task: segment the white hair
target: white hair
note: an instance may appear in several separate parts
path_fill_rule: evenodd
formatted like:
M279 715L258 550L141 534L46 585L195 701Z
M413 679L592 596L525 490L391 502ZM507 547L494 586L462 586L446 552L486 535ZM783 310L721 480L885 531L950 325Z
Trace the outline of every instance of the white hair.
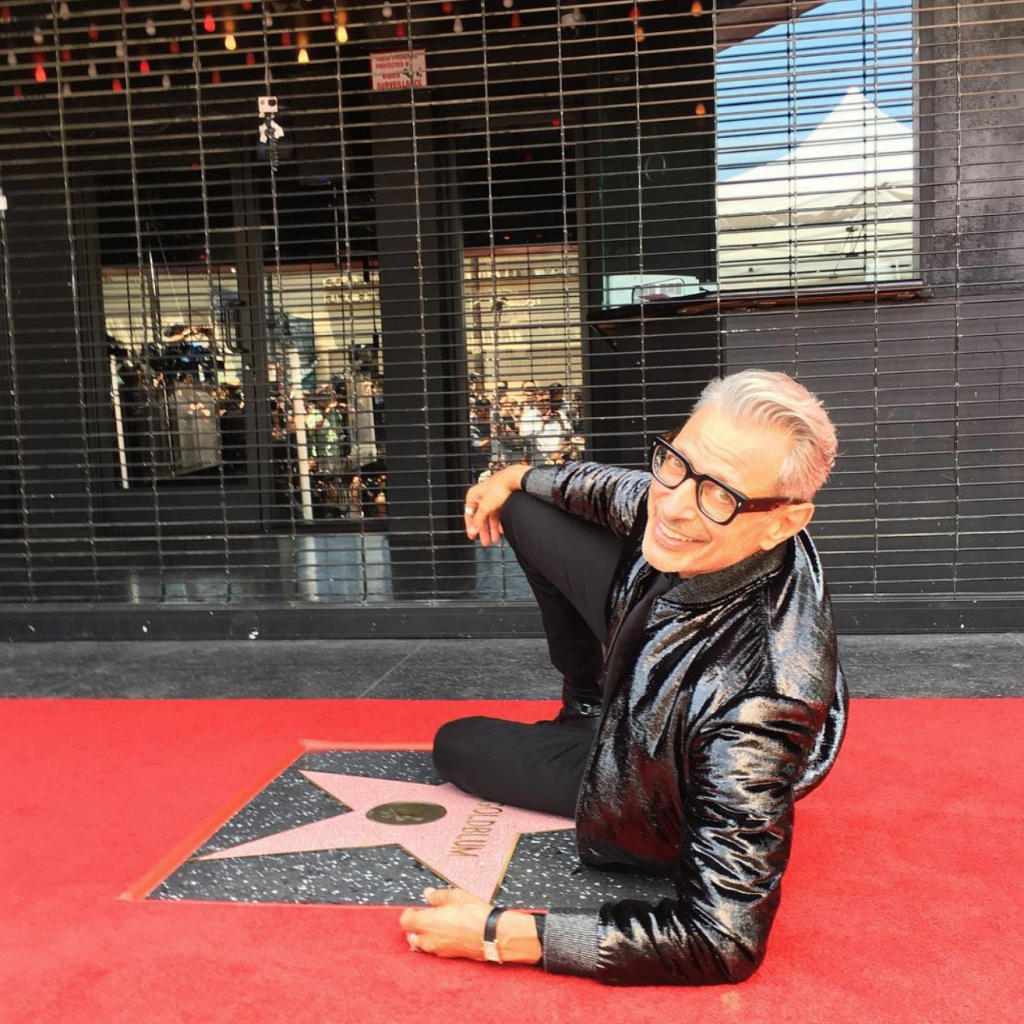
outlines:
M713 404L731 417L758 426L779 430L792 439L792 446L781 467L777 484L782 495L808 502L827 479L834 465L837 448L836 431L820 399L786 374L758 369L748 369L710 382L697 400L693 411Z

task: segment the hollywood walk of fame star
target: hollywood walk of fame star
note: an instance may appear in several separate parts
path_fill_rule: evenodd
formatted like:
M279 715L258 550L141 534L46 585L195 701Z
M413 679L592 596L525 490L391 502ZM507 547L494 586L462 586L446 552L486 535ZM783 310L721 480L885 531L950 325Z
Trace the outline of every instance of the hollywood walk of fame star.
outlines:
M450 784L431 785L324 772L302 771L302 776L348 807L350 811L197 858L203 861L252 856L391 845L399 846L436 874L480 898L490 900L502 882L520 834L560 831L574 827L571 819L490 802L465 793Z

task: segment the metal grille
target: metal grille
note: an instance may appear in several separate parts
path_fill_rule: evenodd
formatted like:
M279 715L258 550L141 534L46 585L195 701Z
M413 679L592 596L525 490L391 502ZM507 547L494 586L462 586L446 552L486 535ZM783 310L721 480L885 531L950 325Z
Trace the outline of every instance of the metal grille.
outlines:
M0 332L0 600L9 607L430 605L513 607L530 593L507 551L473 549L461 533L461 495L471 482L513 461L546 466L580 458L640 466L650 435L676 425L709 378L752 365L787 370L825 398L840 428L840 457L813 528L837 601L850 607L962 602L980 609L1023 597L1024 260L1020 239L1024 3L881 0L781 3L644 0L638 4L441 0L404 3L7 0L0 5Z

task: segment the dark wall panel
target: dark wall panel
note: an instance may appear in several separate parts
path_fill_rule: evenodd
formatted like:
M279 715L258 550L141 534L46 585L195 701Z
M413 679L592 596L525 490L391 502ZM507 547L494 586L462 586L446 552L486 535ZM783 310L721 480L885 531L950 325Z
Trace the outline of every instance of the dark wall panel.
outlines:
M1024 434L1020 429L1024 387L1024 298L983 294L958 302L940 299L896 305L840 306L791 312L733 314L725 318L724 345L727 372L761 365L793 374L823 398L839 428L840 448L834 475L821 494L813 532L823 552L836 595L937 594L962 598L976 593L1021 595L1020 551L1024 545L1020 501L1024 491Z

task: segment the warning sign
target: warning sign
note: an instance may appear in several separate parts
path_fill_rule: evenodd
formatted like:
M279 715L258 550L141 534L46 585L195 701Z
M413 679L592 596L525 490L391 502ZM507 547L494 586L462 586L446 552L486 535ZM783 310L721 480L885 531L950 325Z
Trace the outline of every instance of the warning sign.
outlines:
M425 87L427 83L426 54L424 49L392 51L371 54L372 90L377 91L397 90L412 87Z

